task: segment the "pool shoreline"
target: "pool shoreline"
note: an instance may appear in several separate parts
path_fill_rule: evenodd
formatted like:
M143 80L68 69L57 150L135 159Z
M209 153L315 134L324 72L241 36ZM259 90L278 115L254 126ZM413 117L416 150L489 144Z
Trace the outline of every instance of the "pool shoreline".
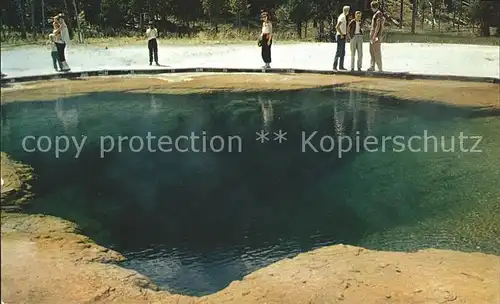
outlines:
M255 73L270 74L324 75L337 76L354 76L368 78L403 79L404 80L428 80L451 81L474 82L494 83L499 84L500 78L457 75L431 74L422 74L406 72L387 72L351 71L329 71L321 70L285 68L278 69L274 68L270 69L228 68L200 67L193 67L189 68L148 69L89 70L89 71L59 73L11 77L6 75L0 79L1 84L30 82L35 81L44 81L58 79L77 79L91 77L102 77L125 76L174 74L192 73L207 74L205 73L228 74Z
M312 74L236 74L232 75L214 74L183 73L148 76L115 76L80 78L76 80L61 79L49 81L38 81L19 84L10 84L1 91L2 103L17 101L29 101L52 100L67 97L99 92L115 92L165 94L186 94L220 92L288 91L318 88L316 89L354 90L406 100L414 100L439 103L458 106L500 109L500 84L465 82L457 81L411 80L376 78L368 78L356 76L342 75L337 76Z

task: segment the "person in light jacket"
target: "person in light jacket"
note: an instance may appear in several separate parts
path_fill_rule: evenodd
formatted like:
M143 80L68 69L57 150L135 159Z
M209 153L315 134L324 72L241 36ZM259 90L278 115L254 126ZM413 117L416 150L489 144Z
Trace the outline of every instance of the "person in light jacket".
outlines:
M362 23L361 19L362 15L361 11L355 11L355 18L350 21L347 29L348 39L350 40L351 60L351 71L354 71L355 67L355 63L356 51L358 57L357 64L357 68L360 72L362 68L363 50L363 32Z

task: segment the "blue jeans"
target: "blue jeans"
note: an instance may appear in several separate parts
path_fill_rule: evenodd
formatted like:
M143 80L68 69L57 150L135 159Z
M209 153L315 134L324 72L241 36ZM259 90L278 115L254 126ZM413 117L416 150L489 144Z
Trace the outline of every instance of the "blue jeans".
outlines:
M54 70L62 70L62 62L60 61L59 54L57 51L51 51L51 55L53 63Z
M337 70L337 65L340 69L344 69L345 46L346 44L346 37L345 35L342 39L340 35L337 35L336 38L337 44L337 48L334 61L333 68Z

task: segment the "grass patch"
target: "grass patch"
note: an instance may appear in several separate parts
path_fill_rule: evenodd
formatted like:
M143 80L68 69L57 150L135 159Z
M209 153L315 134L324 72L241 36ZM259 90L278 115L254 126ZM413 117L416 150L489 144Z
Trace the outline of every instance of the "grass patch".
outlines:
M175 33L168 33L164 36L160 36L160 43L164 45L216 45L239 44L256 44L259 33L259 29L239 29L221 27L220 32L208 31L201 31L197 33L180 37ZM476 37L466 32L448 32L444 33L428 31L414 34L396 29L392 29L387 32L385 40L388 43L424 43L457 44L489 45L500 46L500 37ZM72 40L75 45L82 45L105 46L112 47L116 46L139 45L147 43L142 35L123 35L115 37L90 37L85 39L83 44L78 43L76 37ZM308 31L305 37L300 38L295 31L287 27L280 27L278 25L273 39L281 44L286 44L312 42L318 42L316 39L316 29L311 27ZM47 37L40 35L33 37L28 35L28 39L22 39L17 35L9 35L8 39L2 41L1 49L9 49L17 47L43 45L47 42ZM364 41L369 41L367 33Z
M202 32L190 37L177 37L174 35L160 36L159 40L160 44L175 45L216 45L239 44L257 44L258 32L252 31L224 31L216 34L209 32ZM95 37L85 38L84 43L78 43L76 36L72 41L74 45L79 45L107 46L109 47L117 46L138 45L145 44L146 40L144 37L137 35L135 36L101 37ZM43 45L48 41L43 37L39 36L35 38L31 37L25 40L17 39L12 39L2 42L1 49L8 49L29 46ZM295 35L288 33L278 33L274 36L274 40L287 44L309 42L313 42L316 40L313 37L300 39Z

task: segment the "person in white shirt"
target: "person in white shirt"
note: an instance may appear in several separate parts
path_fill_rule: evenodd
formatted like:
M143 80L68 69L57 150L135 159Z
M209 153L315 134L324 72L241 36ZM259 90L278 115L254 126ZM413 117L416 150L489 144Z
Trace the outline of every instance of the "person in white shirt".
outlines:
M333 66L333 70L337 70L337 66L341 70L346 70L344 67L345 48L347 31L347 17L350 10L350 6L343 6L343 13L338 16L336 27L336 34L337 48Z
M269 13L265 12L264 11L261 15L262 22L262 28L260 44L261 42L261 47L262 53L261 51L262 58L265 64L262 68L270 68L271 59L271 55L272 35L273 35L272 28L272 24L269 17Z
M146 31L146 36L148 40L149 58L149 63L151 66L154 58L156 65L159 65L158 58L158 44L157 40L158 36L158 31L154 26L152 22L150 22L149 25L148 29Z
M355 11L355 18L349 22L348 29L347 34L348 32L348 38L350 42L351 56L351 71L355 71L354 70L356 51L358 55L357 67L360 72L362 68L363 48L363 34L362 21L361 19L362 15L361 11Z
M67 45L68 45L70 41L69 32L68 28L64 20L64 15L61 13L54 17L53 18L54 22L53 23L54 29L53 33L56 37L55 44L57 48L59 59L61 62L62 67L60 71L64 72L71 71L66 61L65 54L65 49Z

